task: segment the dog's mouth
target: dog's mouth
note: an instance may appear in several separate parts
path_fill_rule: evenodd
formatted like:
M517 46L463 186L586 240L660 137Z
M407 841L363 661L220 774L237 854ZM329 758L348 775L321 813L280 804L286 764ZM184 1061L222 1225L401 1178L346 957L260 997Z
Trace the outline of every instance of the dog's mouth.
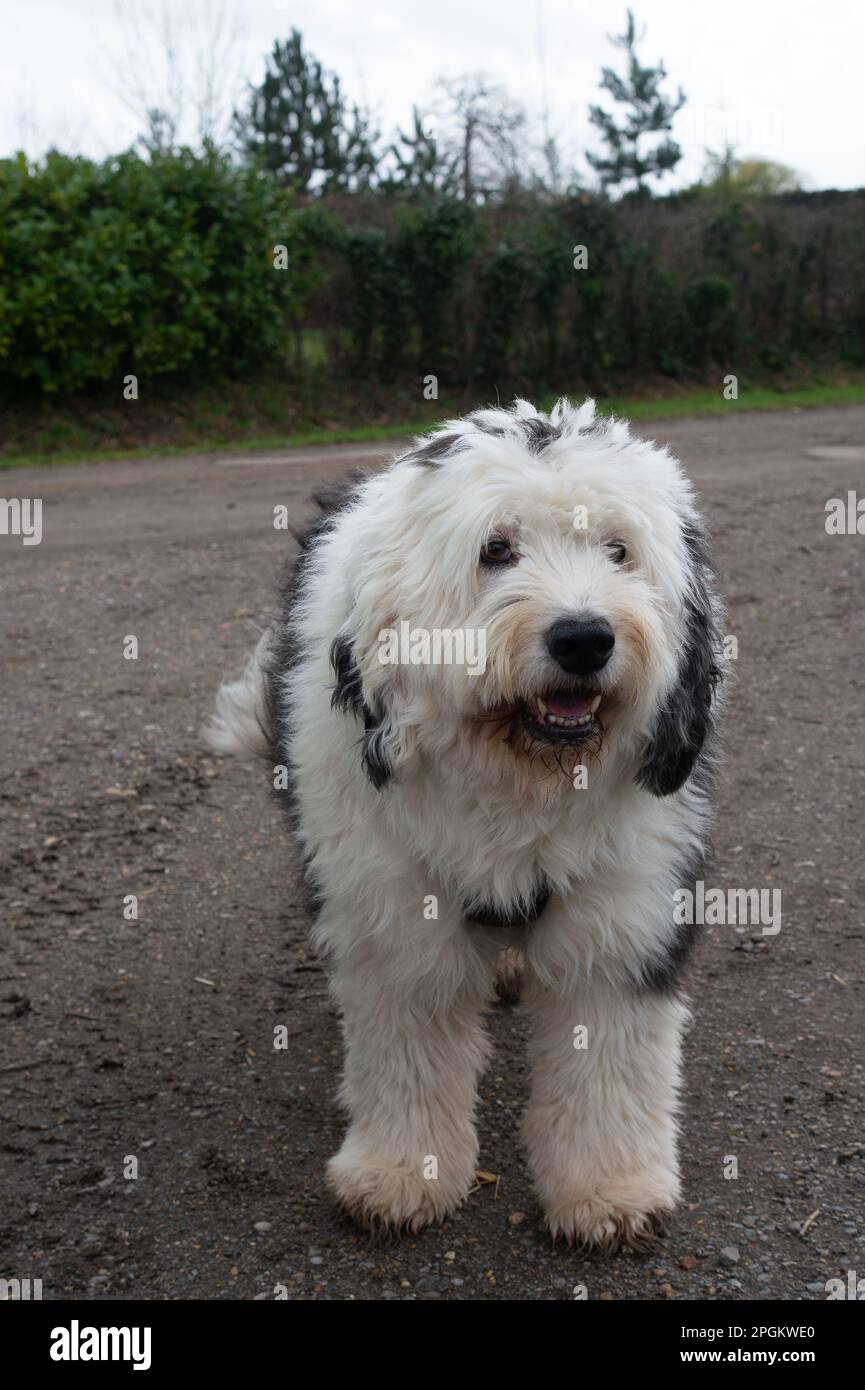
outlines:
M598 731L598 714L604 696L597 691L581 689L567 690L556 689L533 696L523 705L521 711L524 727L533 738L550 742L575 744L590 738Z

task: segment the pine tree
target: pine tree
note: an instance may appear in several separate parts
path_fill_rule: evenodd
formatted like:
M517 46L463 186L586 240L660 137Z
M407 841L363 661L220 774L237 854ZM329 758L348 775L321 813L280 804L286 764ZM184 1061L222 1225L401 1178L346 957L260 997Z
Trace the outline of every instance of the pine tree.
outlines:
M388 190L416 196L440 193L455 193L457 185L456 157L444 154L434 133L429 129L417 107L412 108L413 129L408 133L398 129L396 142L388 148L394 162L394 168L384 185Z
M250 87L248 110L234 113L234 131L245 154L258 159L283 182L300 191L329 192L369 185L375 175L377 160L374 147L378 134L371 129L368 117L356 106L347 107L337 75L325 71L319 61L304 52L301 33L295 29L285 43L276 42L267 63L266 75L260 87Z
M675 167L682 155L681 147L669 137L651 148L640 149L641 137L670 131L674 117L687 100L680 87L676 98L666 98L659 89L667 74L662 61L655 68L641 65L636 53L637 35L633 12L629 10L626 34L610 39L613 44L625 50L627 57L627 74L623 79L610 68L603 68L600 86L625 110L621 124L617 124L616 117L599 106L590 106L590 120L599 130L608 148L607 155L586 154L588 161L598 174L605 189L619 187L633 180L636 194L647 192L645 181L647 177L661 177Z

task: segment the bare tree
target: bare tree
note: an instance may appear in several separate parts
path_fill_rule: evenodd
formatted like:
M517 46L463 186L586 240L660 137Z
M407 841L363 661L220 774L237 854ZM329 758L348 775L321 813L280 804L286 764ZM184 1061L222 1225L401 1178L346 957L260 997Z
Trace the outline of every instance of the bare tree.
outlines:
M137 122L146 148L165 152L183 141L222 144L228 136L234 95L240 84L238 51L240 34L236 18L230 18L230 7L225 0L197 0L181 8L170 0L114 0L121 35L122 52L104 54L111 73L104 80Z
M207 27L206 42L197 48L195 99L199 139L222 144L228 136L233 108L231 87L239 85L241 75L238 57L240 30L236 16L229 20L221 0L211 6L210 22Z
M444 96L442 116L445 127L450 129L450 143L457 157L462 194L467 203L490 195L518 177L519 168L517 136L525 124L525 114L521 107L510 98L505 90L482 72L450 78L440 78L436 85Z

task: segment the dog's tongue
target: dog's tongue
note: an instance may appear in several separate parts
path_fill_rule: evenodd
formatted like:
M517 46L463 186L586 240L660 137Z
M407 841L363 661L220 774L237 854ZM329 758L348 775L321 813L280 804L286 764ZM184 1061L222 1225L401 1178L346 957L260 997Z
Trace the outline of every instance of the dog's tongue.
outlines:
M573 719L580 718L590 713L593 701L591 696L584 696L562 692L553 695L544 697L544 703L548 711L555 715Z

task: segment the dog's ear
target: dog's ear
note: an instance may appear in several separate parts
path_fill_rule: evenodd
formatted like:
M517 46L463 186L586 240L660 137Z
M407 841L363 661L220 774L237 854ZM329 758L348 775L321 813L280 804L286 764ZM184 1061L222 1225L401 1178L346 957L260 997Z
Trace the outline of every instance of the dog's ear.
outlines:
M338 635L331 646L330 661L336 678L331 701L333 708L352 713L362 721L361 760L369 780L376 789L381 789L392 780L398 767L406 758L413 744L409 729L402 726L383 689L379 689L368 702L364 697L362 676L356 662L353 640L345 633Z
M690 776L698 759L704 751L715 722L715 691L722 674L720 665L721 639L716 616L717 606L714 596L714 575L705 531L694 522L688 522L683 529L689 560L689 580L684 602L684 639L677 680L657 718L648 743L645 759L638 775L639 783L657 796L667 796L678 790Z

